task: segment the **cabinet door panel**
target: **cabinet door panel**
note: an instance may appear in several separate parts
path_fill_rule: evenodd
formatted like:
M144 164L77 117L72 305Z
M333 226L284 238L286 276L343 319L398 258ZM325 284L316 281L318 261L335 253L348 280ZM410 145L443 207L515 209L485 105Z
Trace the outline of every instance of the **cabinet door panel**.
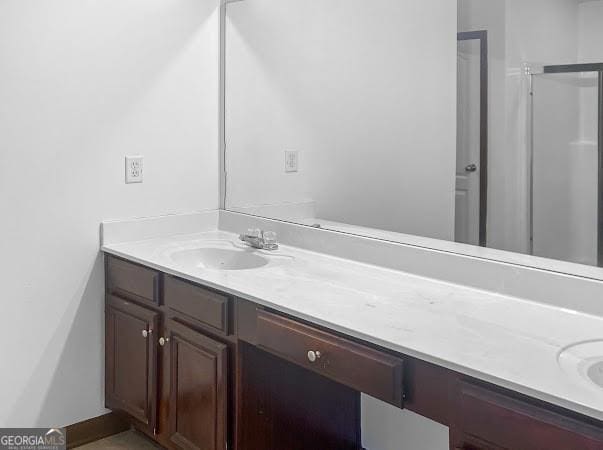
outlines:
M171 442L181 449L218 450L226 450L227 375L227 346L203 335L179 323L169 320L166 327L169 345L168 367L166 371L170 376L169 415L169 432Z
M157 347L153 334L158 328L158 314L152 311L116 297L108 296L106 304L106 349L105 353L106 363L106 404L109 408L125 411L153 431L155 427L156 417L157 389L156 379Z
M507 449L512 450L598 450L603 449L603 429L561 414L548 408L534 405L465 381L461 386L458 416L452 428L451 448L489 450Z

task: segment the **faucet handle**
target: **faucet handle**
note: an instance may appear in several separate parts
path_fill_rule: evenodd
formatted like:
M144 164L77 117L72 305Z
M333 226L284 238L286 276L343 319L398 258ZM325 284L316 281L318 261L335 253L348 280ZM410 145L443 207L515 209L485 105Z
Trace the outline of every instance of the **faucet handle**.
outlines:
M276 232L272 231L265 231L263 234L264 244L268 246L271 246L277 244L277 236Z
M257 238L261 236L261 230L259 229L249 228L246 233L246 236L249 237L253 238Z

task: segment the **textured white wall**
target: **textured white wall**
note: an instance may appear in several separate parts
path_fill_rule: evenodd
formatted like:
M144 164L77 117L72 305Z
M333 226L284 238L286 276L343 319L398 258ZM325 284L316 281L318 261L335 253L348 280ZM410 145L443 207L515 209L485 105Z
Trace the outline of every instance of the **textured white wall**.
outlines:
M1 353L0 426L57 426L77 422L103 413L103 266L98 252L99 224L102 219L148 216L218 207L218 98L219 18L217 0L4 0L0 2L0 236L2 286L0 327L4 336ZM124 154L139 153L145 155L145 181L139 185L124 185Z
M248 0L228 5L226 86L228 206L243 206L312 200L316 202L317 217L352 224L452 240L454 227L455 141L456 131L456 4L448 0L403 1L397 0L339 0L323 2L310 2L299 0ZM300 173L284 174L284 152L287 148L300 151Z

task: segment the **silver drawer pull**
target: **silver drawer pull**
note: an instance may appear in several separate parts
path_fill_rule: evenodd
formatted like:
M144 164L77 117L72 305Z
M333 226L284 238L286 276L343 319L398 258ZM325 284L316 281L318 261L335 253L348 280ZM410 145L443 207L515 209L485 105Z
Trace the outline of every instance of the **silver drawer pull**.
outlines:
M169 338L166 338L163 337L159 338L159 345L163 347L164 345L165 347L165 344L169 342Z
M313 363L317 360L321 358L321 352L319 351L315 351L311 350L307 352L307 357L310 362Z
M142 334L143 338L148 338L148 336L152 333L152 329L150 330L145 330L147 329L143 330L142 329Z

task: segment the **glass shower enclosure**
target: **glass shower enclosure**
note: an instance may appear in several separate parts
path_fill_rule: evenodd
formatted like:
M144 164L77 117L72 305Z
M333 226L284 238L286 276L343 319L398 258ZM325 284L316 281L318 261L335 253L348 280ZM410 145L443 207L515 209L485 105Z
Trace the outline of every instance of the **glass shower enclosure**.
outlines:
M603 127L603 64L576 64L570 65L544 66L540 72L530 74L531 131L529 159L529 216L530 250L533 255L591 265L603 266Z

